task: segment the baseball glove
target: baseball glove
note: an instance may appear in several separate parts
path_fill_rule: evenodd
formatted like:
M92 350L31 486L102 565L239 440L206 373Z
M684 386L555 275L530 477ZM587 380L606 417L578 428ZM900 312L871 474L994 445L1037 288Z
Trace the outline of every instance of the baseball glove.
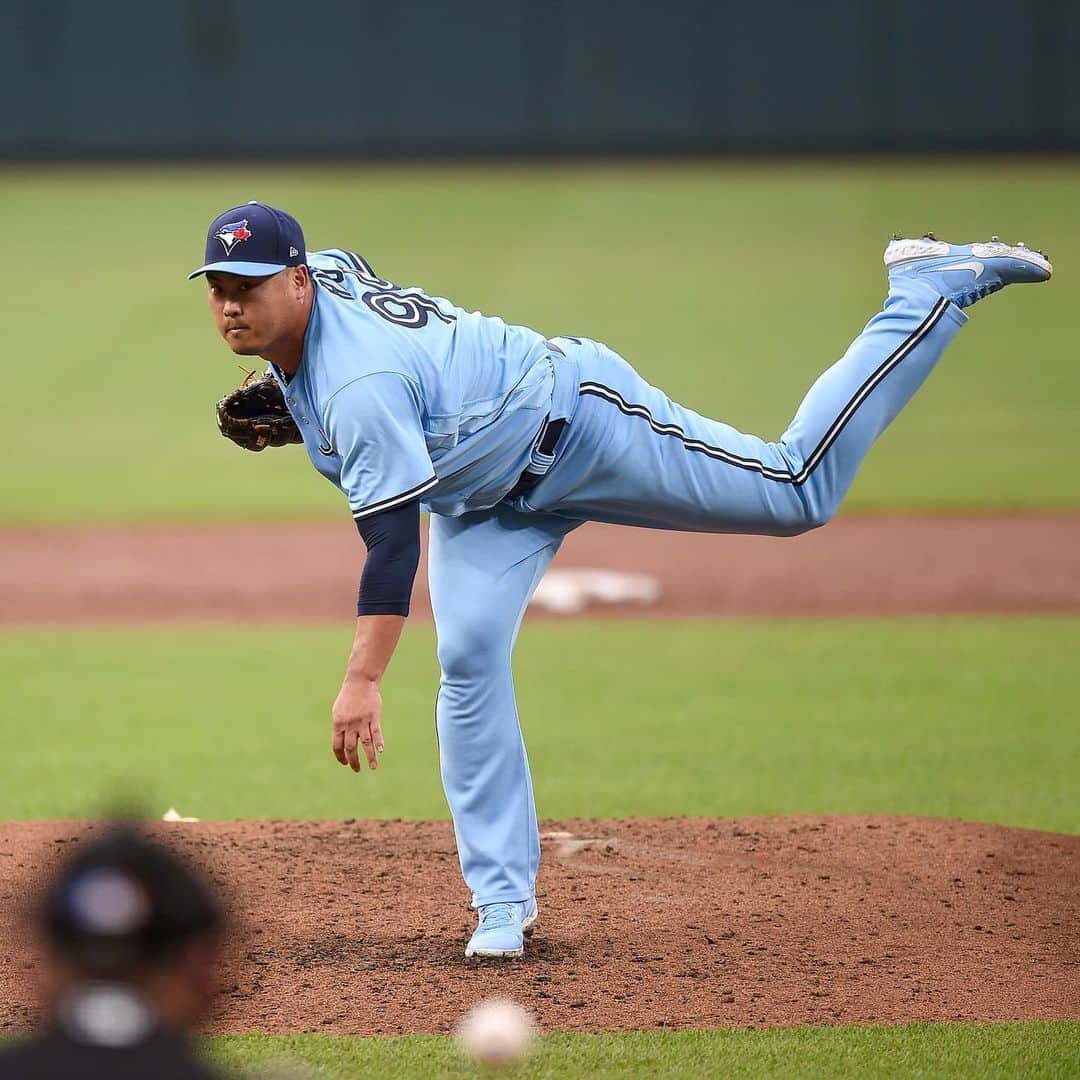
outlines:
M268 446L274 447L303 442L301 434L287 407L279 383L270 375L259 378L251 371L241 386L220 399L216 406L217 421L221 434L243 448L253 452L260 452Z

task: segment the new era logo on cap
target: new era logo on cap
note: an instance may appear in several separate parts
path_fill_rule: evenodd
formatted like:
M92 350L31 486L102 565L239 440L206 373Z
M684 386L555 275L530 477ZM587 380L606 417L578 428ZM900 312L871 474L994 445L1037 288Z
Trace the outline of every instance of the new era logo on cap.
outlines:
M204 264L188 275L189 279L208 272L220 272L256 277L273 275L288 267L301 265L306 262L306 248L302 230L295 218L283 211L262 203L254 201L228 210L213 220L207 233Z

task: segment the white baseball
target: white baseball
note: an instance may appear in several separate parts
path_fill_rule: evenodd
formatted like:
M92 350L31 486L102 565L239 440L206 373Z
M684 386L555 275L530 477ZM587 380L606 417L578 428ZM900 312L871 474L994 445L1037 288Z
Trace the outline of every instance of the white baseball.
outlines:
M530 1012L515 1002L504 999L489 999L473 1007L462 1017L456 1032L458 1043L463 1053L477 1063L488 1066L507 1066L520 1061L528 1052L537 1030L536 1021Z

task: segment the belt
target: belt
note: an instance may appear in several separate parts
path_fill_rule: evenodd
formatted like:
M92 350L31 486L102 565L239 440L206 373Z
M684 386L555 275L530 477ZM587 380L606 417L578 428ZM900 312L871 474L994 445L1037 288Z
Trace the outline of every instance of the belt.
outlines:
M580 379L576 362L568 361L565 351L555 342L549 340L545 342L555 374L555 388L553 394L552 412L557 417L553 420L550 412L533 447L533 456L552 459L557 444L572 415L578 395L578 386ZM504 499L511 501L526 493L536 486L545 475L551 463L545 468L542 462L539 471L527 466Z
M567 424L566 419L545 420L535 451L542 455L549 456L554 455L554 450ZM547 472L539 473L532 471L527 467L523 472L514 486L504 498L508 500L513 500L526 493L538 484Z

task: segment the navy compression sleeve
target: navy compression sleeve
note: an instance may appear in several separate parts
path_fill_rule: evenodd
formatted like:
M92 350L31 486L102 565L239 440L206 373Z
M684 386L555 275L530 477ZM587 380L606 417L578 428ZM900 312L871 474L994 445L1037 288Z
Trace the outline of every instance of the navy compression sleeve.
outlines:
M358 520L357 528L367 548L367 556L360 583L357 608L358 616L380 614L408 615L412 588L418 564L420 551L420 520L419 499Z

